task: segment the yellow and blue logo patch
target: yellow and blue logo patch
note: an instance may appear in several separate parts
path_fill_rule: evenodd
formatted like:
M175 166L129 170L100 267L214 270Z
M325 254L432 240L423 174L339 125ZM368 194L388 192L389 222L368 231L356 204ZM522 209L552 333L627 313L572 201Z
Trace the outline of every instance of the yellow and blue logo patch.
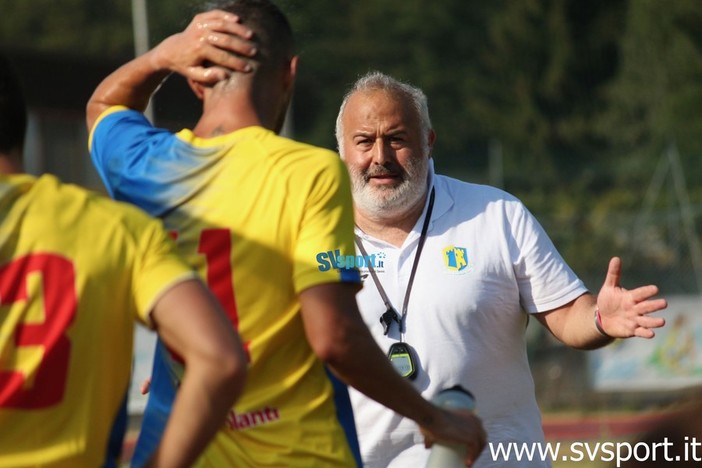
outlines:
M465 270L468 266L468 254L467 249L463 247L450 246L443 249L443 257L446 267L451 271L457 272Z

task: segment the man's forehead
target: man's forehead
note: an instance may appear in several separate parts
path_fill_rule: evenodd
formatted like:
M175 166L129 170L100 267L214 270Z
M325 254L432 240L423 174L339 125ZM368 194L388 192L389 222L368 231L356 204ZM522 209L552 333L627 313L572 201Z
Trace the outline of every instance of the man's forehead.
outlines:
M377 89L355 91L350 97L347 104L347 108L378 109L399 108L403 107L401 97L385 90Z
M343 120L355 127L375 126L379 124L394 127L407 127L418 121L417 116L409 102L398 95L382 90L365 90L356 92L350 96L344 111Z

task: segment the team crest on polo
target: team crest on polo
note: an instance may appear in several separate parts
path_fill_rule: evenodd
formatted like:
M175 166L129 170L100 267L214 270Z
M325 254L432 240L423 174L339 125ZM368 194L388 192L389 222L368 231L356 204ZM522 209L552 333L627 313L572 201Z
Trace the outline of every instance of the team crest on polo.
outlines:
M468 256L467 249L463 247L449 246L444 249L443 252L444 263L449 270L453 272L463 272L468 266Z

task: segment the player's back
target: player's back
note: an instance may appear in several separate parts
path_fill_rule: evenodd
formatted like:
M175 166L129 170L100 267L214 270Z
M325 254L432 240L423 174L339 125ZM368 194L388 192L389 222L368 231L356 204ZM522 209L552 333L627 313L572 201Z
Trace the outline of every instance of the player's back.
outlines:
M117 199L132 202L164 220L165 226L174 233L181 255L200 272L229 315L245 343L250 357L246 389L229 416L227 427L222 430L203 458L212 466L308 466L315 463L354 465L351 444L356 448L355 431L347 393L314 354L306 338L300 310L299 293L309 287L326 282L361 282L357 273L319 267L318 254L337 251L354 253L352 204L347 171L335 153L280 137L262 127L252 126L209 139L196 138L188 129L176 134L152 127L141 114L115 106L101 115L91 133L91 155L110 193ZM153 385L135 457L139 461L152 450L162 428L161 408L172 398L172 382L166 389ZM153 384L162 383L164 379L156 361Z
M237 457L251 464L294 464L296 457L303 464L311 459L353 462L344 444L338 442L345 439L335 411L333 383L320 360L314 355L305 337L298 294L308 287L322 282L339 281L338 272L321 273L316 260L318 253L353 247L339 232L352 232L352 226L341 221L345 207L350 209L350 203L337 188L344 180L344 169L334 153L279 137L264 128L251 127L215 139L199 140L186 132L179 135L198 149L197 159L209 160L187 183L191 194L181 205L172 207L163 218L167 228L177 230L180 251L192 265L196 266L230 314L246 344L250 357L247 390L230 414L227 427L212 445L218 446L204 456L211 464L222 466ZM242 438L256 445L270 447L269 454L243 450ZM226 434L235 434L236 444Z
M0 466L109 466L120 447L126 419L126 396L130 373L134 321L140 304L131 293L134 269L143 266L134 263L137 253L137 226L149 219L132 207L125 207L74 186L60 184L53 176L18 176L0 176L0 428ZM115 435L116 446L108 447L110 433Z

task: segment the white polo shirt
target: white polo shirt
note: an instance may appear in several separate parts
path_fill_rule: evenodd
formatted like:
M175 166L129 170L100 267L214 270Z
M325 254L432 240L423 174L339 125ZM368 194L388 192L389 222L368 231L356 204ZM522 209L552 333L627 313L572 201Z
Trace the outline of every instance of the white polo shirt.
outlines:
M431 398L442 389L458 384L470 390L476 397L477 412L483 421L490 442L544 443L540 414L535 398L534 385L527 359L525 336L526 313L545 312L562 306L588 291L564 261L541 226L518 199L496 188L467 183L433 173L431 167L429 182L435 189L435 200L426 239L410 294L404 341L413 347L418 356L418 374L413 383L425 398ZM350 389L364 463L370 468L403 467L418 468L424 466L428 454L417 425ZM395 309L400 314L427 207L400 249L356 230L368 254L377 256L376 269L380 281ZM383 301L367 269L360 268L365 285L357 296L361 313L380 347L385 351L400 338L397 325L393 324L387 337L379 320L385 309ZM487 446L476 467L551 466L546 463L493 460Z

